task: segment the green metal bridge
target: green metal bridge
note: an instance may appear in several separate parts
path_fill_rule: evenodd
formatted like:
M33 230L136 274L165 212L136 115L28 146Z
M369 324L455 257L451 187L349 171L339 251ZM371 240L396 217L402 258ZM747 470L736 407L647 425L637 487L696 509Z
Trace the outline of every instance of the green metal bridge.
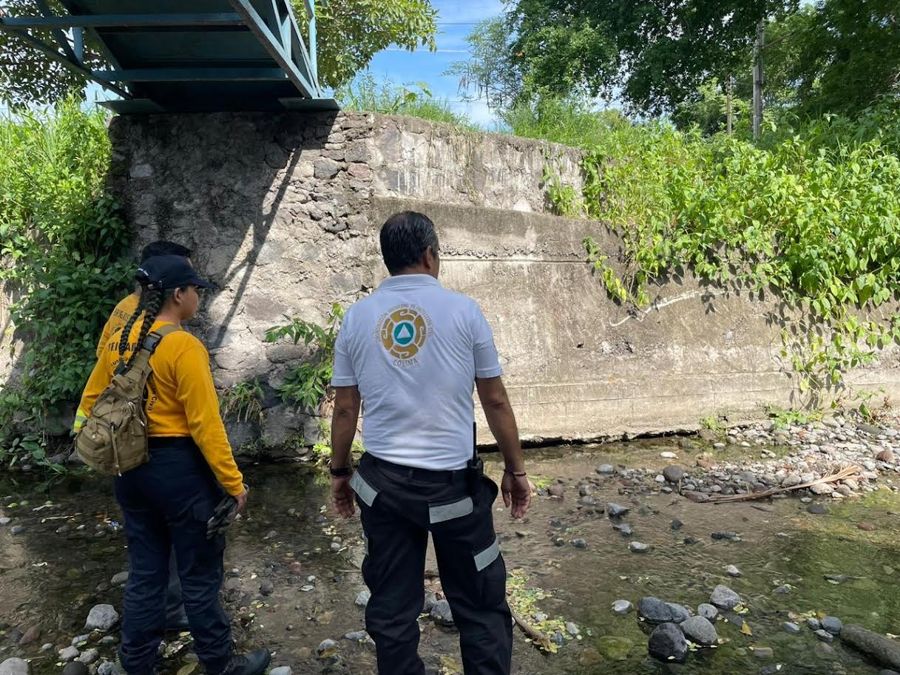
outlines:
M325 110L338 109L335 101L324 94L317 78L315 0L304 0L308 24L305 34L300 30L289 0L58 0L67 13L54 15L46 0L34 0L42 14L28 17L0 16L0 30L11 31L43 54L119 95L120 99L102 103L121 114L173 112ZM85 41L107 64L105 69L97 69L96 59L86 59Z

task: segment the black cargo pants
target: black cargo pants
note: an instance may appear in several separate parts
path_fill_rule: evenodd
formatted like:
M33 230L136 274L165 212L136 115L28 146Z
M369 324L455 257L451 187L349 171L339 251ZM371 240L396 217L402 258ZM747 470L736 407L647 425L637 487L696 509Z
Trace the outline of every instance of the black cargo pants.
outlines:
M425 666L417 653L419 630L417 619L424 606L423 578L428 532L432 534L442 586L459 632L465 675L509 674L511 665L512 619L506 600L506 570L493 527L491 508L499 490L494 482L484 476L473 495L467 488L465 471L429 471L396 465L365 454L351 481L360 508L367 552L361 569L371 595L366 611L366 628L375 641L379 673L383 675L423 675Z

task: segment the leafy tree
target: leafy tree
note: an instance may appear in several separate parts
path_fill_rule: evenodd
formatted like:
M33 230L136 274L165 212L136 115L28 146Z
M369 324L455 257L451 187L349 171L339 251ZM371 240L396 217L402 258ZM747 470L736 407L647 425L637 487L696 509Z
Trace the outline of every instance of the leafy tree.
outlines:
M768 27L766 48L767 80L771 97L786 105L795 107L798 113L807 116L816 116L825 113L853 115L885 98L897 98L900 94L900 7L895 0L827 0L803 8Z
M797 0L687 0L676 3L653 0L518 0L509 10L508 16L517 38L512 46L512 54L518 61L526 88L558 95L580 92L592 96L620 96L637 111L654 114L672 111L678 104L695 97L699 86L714 76L724 83L728 76L749 68L756 28L760 20L767 17L777 18L797 9Z
M480 21L466 39L471 49L471 58L466 61L453 62L447 74L459 76L460 90L466 98L484 100L491 108L503 108L509 106L515 100L522 88L521 75L510 50L512 39L508 23L501 16Z
M355 74L366 67L377 52L393 44L409 50L422 45L434 50L437 12L428 0L332 0L316 4L318 56L318 70L320 83L335 88L349 82ZM291 0L302 30L306 30L305 0Z

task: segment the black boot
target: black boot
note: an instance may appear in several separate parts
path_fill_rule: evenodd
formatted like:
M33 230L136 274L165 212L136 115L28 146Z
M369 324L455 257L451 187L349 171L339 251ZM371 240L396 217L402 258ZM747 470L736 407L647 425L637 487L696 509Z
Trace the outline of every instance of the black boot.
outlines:
M235 655L232 656L220 675L262 675L265 671L269 664L271 659L271 654L268 649L262 648L253 651L247 654Z

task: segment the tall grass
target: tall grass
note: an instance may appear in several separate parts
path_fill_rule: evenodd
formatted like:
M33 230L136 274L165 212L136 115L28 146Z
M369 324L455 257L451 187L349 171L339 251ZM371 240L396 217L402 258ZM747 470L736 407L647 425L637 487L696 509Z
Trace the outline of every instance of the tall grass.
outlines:
M335 97L344 109L416 117L432 121L446 123L466 129L477 129L476 125L463 114L453 111L449 102L445 99L435 98L426 83L418 83L411 85L398 85L388 80L379 82L370 74L365 74L347 85L336 90Z

